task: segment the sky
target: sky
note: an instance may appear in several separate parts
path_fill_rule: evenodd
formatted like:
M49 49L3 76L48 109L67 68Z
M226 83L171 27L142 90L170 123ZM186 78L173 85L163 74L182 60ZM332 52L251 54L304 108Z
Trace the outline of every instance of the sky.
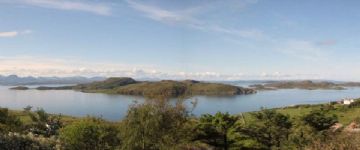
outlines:
M223 80L295 79L315 79L360 81L360 49L360 12L358 0L245 0L62 0L0 0L0 74L4 75L15 74L22 76L128 76L136 78Z

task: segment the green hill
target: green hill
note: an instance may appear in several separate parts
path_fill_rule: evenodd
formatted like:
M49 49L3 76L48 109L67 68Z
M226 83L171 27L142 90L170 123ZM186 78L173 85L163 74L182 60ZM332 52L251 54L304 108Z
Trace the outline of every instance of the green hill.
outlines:
M140 82L135 80L131 78L110 78L106 80L101 82L96 82L88 84L83 84L75 86L74 89L79 90L84 92L101 93L121 94L128 95L151 96L158 95L172 97L176 97L188 95L231 95L252 94L257 92L254 90L225 84L215 83L209 83L190 80L179 81L167 80L152 82L148 81Z

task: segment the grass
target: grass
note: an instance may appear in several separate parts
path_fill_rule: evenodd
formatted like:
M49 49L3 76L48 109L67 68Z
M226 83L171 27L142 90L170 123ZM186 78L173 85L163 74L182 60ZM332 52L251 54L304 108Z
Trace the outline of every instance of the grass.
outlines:
M350 108L348 106L340 104L334 104L332 109L328 110L330 115L335 114L338 118L339 123L344 124L342 125L347 125L349 124L358 118L360 118L360 107L356 107ZM277 108L273 108L278 112L290 116L290 118L295 119L299 118L308 114L312 111L314 110L318 110L323 107L325 106L329 106L329 104L318 104L312 105L309 104L305 105L301 105L289 107ZM247 113L243 113L244 119L245 117L246 122L251 122L255 120L251 114L253 112L245 112Z
M18 117L19 117L20 121L25 124L28 124L32 122L32 121L30 117L26 112L19 110L9 110L10 114L12 114ZM77 120L81 119L81 117L76 117L64 115L63 114L61 120L65 125L68 124L69 124ZM55 116L55 114L50 114L50 116Z
M357 118L360 117L360 108L356 107L354 108L345 108L348 107L340 104L335 104L333 109L329 111L330 114L334 114L338 117L339 123L344 124L342 125L347 125L349 124ZM305 115L309 113L313 110L320 109L321 107L321 105L313 105L309 107L294 107L282 108L276 109L278 113L279 112L288 115L292 118L297 118ZM322 104L325 105L327 104Z

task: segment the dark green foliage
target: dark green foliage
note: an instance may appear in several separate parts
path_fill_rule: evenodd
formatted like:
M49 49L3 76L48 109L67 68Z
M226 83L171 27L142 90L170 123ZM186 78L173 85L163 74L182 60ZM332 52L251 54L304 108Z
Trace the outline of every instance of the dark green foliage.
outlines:
M318 138L317 132L313 132L315 131L309 126L305 124L301 118L295 118L293 122L293 126L291 132L291 133L289 136L289 141L287 144L287 146L289 146L293 148L294 149L302 149L307 145L311 143L314 139Z
M29 137L21 135L9 135L1 134L0 137L0 149L3 150L55 150L55 148L56 142L49 139L45 140L47 141L41 142L39 141Z
M9 114L9 110L6 108L0 108L0 132L2 132L15 131L19 129L21 125L19 118L13 115Z
M120 140L117 138L118 130L112 125L104 122L103 120L95 118L87 118L82 120L75 122L67 126L61 130L60 134L60 138L64 145L65 149L72 150L98 150L115 149L120 144Z
M126 118L123 121L121 127L121 139L123 139L122 145L122 149L126 150L131 149L142 150L175 149L182 146L183 143L188 144L189 138L191 138L191 130L189 125L188 114L186 110L183 105L179 104L174 106L169 104L164 101L150 101L144 104L135 104L129 108Z
M360 100L356 100L348 106L351 108L360 107Z
M326 111L320 110L314 110L316 111L311 111L310 114L307 115L303 117L303 122L304 120L305 124L309 125L315 129L315 130L320 131L326 130L328 129L336 123L338 122L336 115L328 115L327 116Z
M199 122L197 126L198 136L197 134L196 140L199 140L210 145L221 148L225 150L226 150L236 142L234 138L231 138L231 135L234 135L238 127L239 127L237 123L238 119L238 117L237 116L233 116L227 113L223 113L219 112L214 115L207 114L201 116Z
M276 148L280 148L281 147L283 143L287 142L292 126L292 122L290 121L289 117L280 113L278 113L274 110L262 110L262 111L251 114L254 116L255 120L250 124L248 124L244 127L239 130L241 134L246 136L247 138L252 139L263 145L266 149Z

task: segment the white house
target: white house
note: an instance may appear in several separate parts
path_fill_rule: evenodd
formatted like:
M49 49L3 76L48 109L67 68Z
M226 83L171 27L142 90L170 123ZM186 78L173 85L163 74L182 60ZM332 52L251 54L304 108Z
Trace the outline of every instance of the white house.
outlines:
M344 105L349 105L354 102L354 99L343 99L342 101Z

